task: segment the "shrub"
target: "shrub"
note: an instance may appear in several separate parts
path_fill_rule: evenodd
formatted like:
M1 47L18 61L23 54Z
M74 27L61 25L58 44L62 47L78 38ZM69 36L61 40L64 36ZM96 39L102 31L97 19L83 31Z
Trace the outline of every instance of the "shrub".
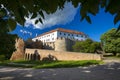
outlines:
M5 59L5 55L0 55L0 61L4 61Z

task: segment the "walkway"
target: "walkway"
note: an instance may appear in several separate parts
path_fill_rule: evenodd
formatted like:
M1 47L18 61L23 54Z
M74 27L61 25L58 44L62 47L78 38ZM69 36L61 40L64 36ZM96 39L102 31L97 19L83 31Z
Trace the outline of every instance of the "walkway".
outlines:
M0 70L0 80L120 80L120 63L118 62L113 62L109 63L109 62L103 65L93 66L86 67L70 68L65 68L49 69L39 69L23 68L18 68L6 67L2 67L1 65Z

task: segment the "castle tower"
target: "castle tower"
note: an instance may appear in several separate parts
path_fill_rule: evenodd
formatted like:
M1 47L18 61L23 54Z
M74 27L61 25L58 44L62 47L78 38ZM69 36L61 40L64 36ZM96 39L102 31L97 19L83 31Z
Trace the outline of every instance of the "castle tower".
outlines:
M72 50L72 46L75 42L69 39L63 38L64 37L60 37L56 39L55 44L55 51L71 51Z

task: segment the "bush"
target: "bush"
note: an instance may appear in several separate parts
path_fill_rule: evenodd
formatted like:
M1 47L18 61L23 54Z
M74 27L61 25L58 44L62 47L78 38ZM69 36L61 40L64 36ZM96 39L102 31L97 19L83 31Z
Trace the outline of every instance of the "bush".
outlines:
M73 51L78 52L90 53L94 53L98 51L96 50L101 50L101 47L99 42L95 42L90 39L86 39L85 41L79 41L74 44L76 45L73 45Z
M28 48L33 48L42 49L43 47L43 45L41 41L36 40L35 42L33 41L31 40L33 39L27 39L29 40L25 41L25 47Z
M5 55L0 55L0 61L4 61L5 59Z
M1 40L0 41L1 46L0 44L0 55L4 55L6 59L10 59L10 58L12 54L14 50L15 52L15 40L17 37L17 35L7 34L0 34L1 39L0 37Z

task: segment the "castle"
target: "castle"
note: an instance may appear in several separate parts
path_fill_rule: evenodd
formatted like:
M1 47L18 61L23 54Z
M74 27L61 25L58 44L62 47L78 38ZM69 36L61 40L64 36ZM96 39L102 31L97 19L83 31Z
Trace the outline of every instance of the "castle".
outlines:
M87 35L82 32L80 32L72 30L65 29L61 28L57 28L57 29L52 30L48 32L42 34L32 39L34 41L38 40L43 42L43 45L45 49L51 49L57 51L71 51L72 49L72 45L74 45L75 41L83 41L87 39L89 37Z
M78 54L78 52L68 52L72 50L72 46L77 40L81 41L86 39L89 37L84 34L84 33L71 30L61 29L63 28L60 28L53 30L40 35L41 36L36 36L38 37L31 39L34 41L38 40L42 41L45 48L45 49L35 49L25 48L24 50L24 41L21 39L16 39L16 51L14 52L13 53L10 60L18 60L22 59L29 60L40 60L44 61L47 60L51 61L56 60L64 60L62 61L67 60L102 60L102 56L98 54L90 54L82 53ZM44 50L46 49L52 49L54 50ZM54 40L52 39L53 37L54 39Z

